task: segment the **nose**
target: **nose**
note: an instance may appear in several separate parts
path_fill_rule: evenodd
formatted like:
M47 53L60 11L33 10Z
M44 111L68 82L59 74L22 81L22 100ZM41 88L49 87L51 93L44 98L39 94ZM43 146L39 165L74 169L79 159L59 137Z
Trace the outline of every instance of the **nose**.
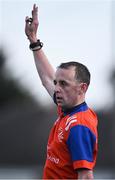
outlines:
M61 90L59 84L58 86L58 82L55 86L54 92L55 91L57 93L61 92L59 91Z

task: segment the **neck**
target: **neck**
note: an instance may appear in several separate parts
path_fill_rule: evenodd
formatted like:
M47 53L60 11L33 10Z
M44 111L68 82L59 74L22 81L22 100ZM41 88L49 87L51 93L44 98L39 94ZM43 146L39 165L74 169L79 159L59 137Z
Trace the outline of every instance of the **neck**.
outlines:
M77 101L69 108L74 107L83 103L84 101L85 103L85 95L81 95L83 96L79 96L79 99L78 97Z
M74 103L73 105L68 106L64 106L61 108L65 111L73 108L85 102L85 98L81 98L83 99L78 99L80 100L76 102L78 103Z
M62 111L64 114L63 113L64 116L68 114L72 114L71 115L77 112L79 112L87 110L88 108L87 104L85 102L81 102L83 103L77 105L73 107L64 109L62 107Z
M85 96L81 95L83 96L81 96L78 98L76 98L78 99L69 105L64 105L60 107L63 109L70 109L74 107L83 103L84 101L85 103Z

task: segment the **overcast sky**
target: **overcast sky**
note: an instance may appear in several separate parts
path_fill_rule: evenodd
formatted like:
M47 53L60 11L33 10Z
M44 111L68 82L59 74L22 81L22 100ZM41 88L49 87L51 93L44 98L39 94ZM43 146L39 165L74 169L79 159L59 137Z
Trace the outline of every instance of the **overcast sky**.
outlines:
M87 97L86 99L89 105L95 107L99 108L104 106L111 102L111 90L108 81L110 73L111 67L113 66L112 57L112 45L111 4L111 0L78 0L57 0L59 1L51 0L53 1L45 0L34 1L28 0L0 0L0 13L0 45L3 45L8 55L8 60L6 64L7 67L20 84L20 86L24 87L29 90L33 96L37 99L42 103L52 102L51 101L46 91L42 86L40 81L35 67L32 53L29 49L29 43L24 33L25 16L31 16L31 10L34 2L39 6L39 19L40 23L39 27L38 36L44 44L43 48L50 61L55 69L60 63L73 60L78 61L85 64L89 69L92 75L91 84L89 89L87 93Z

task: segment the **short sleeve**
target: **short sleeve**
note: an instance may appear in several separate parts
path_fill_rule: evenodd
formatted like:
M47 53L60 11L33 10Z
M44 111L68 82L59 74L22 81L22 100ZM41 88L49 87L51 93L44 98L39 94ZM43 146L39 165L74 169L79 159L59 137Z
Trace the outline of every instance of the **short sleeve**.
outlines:
M68 138L67 143L71 156L74 166L75 169L80 168L85 168L92 169L94 162L94 155L93 157L96 140L96 137L88 127L81 125L76 125L71 128L70 131Z

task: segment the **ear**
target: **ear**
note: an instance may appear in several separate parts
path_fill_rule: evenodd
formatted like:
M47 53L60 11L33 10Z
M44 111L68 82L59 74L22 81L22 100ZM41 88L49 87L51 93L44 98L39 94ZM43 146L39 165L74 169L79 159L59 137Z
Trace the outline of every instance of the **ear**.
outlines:
M82 94L86 93L87 89L88 89L88 85L85 83L81 83L80 85L81 89L81 93L84 93Z

